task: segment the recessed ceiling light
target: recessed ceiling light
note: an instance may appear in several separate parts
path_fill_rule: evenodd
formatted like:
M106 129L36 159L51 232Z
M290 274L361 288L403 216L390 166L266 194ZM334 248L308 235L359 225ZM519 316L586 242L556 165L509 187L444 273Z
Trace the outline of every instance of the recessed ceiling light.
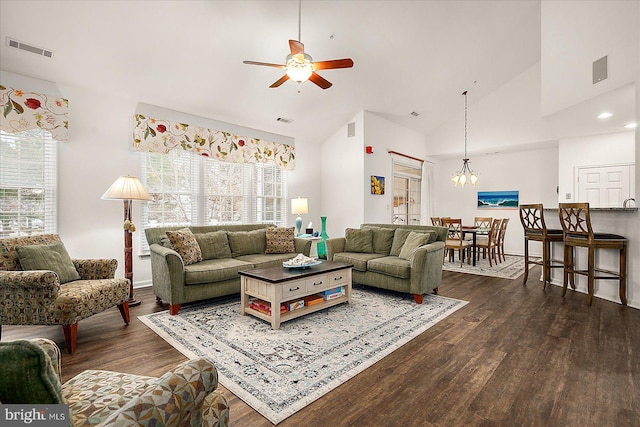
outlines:
M629 123L624 126L625 128L630 129L635 129L637 127L637 123L633 122L631 123Z
M603 112L597 116L598 118L603 119L609 118L613 116L613 114L608 112Z

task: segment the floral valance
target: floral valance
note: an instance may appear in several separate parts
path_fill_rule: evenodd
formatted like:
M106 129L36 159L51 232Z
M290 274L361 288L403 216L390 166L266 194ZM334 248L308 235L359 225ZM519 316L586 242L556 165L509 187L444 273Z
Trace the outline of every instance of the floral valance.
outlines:
M28 92L0 85L0 108L2 112L0 119L0 129L6 132L12 133L39 128L50 132L56 141L68 141L68 117L69 105L67 99L49 99L48 95L32 92Z
M264 163L271 162L276 163L280 169L295 169L295 159L294 146L247 137L235 135L230 133L181 123L155 119L136 114L133 134L134 148L137 151L165 153L175 149L191 151L199 155L210 157L223 161L238 163Z

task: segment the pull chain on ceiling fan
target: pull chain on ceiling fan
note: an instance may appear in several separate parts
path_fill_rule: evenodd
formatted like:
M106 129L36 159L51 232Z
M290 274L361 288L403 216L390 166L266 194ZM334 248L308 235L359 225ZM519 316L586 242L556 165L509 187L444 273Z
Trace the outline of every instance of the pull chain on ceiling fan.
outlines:
M244 64L267 66L285 69L286 73L278 80L271 85L270 88L278 87L290 79L299 84L309 80L318 86L323 89L328 89L333 84L316 73L317 70L344 68L349 68L353 67L353 62L351 58L313 62L312 57L304 52L304 44L300 41L301 37L301 0L299 1L298 32L298 40L289 40L290 53L286 58L285 65L252 61L243 61Z

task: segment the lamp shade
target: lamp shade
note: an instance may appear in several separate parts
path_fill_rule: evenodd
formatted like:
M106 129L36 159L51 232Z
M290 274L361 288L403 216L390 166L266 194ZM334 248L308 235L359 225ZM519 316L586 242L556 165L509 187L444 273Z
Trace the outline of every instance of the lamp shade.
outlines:
M134 176L130 176L120 176L108 189L102 196L101 198L107 200L151 200L152 198L146 190L138 178Z
M302 198L298 197L299 198L293 199L291 200L291 204L292 214L307 214L308 212L308 201L306 198Z

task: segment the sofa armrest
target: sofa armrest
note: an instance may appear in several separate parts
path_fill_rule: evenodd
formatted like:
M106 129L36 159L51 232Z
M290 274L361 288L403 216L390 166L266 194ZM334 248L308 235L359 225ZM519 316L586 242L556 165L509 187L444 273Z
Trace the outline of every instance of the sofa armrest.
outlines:
M344 252L344 248L346 240L344 237L337 237L339 238L334 238L326 240L325 243L327 258L328 261L333 261L333 256L337 253Z
M153 290L155 294L162 299L171 304L180 303L180 297L183 293L183 289L185 285L185 279L184 264L182 259L176 251L157 244L150 245Z
M442 262L444 251L445 243L440 241L421 246L413 253L411 260L410 288L411 293L420 295L431 292L440 285L442 277Z
M229 405L224 395L220 391L216 390L207 395L205 399L202 411L202 427L227 427L229 424Z
M44 351L48 355L51 362L51 367L54 373L57 377L60 382L61 380L61 355L59 347L52 340L45 338L36 338L28 340L40 346Z
M167 372L139 396L129 401L106 419L102 425L163 425L167 426L202 425L202 410L206 396L217 388L218 380L217 371L214 364L206 359L200 358L183 362L171 371Z
M116 259L73 259L73 262L82 280L112 279L115 277L115 273L118 264Z
M304 254L305 256L309 256L311 251L311 249L312 241L308 239L294 238L295 252Z

